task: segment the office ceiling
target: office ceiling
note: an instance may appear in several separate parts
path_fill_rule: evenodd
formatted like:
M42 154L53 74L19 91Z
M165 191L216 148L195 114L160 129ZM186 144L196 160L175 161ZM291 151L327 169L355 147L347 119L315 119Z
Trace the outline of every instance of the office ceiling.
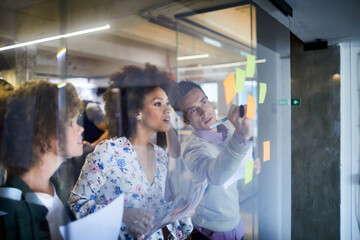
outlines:
M222 4L232 4L240 1L228 0L146 0L134 0L130 1L122 0L76 0L68 1L52 0L0 0L0 47L17 42L22 42L57 35L63 32L72 32L91 27L95 27L110 24L112 28L102 32L67 39L68 57L68 75L92 78L104 78L124 64L136 64L141 65L148 60L163 69L170 70L176 68L176 41L181 44L182 54L198 54L202 52L192 52L195 46L205 52L210 52L219 59L213 46L203 43L198 36L188 29L183 29L183 35L176 35L176 27L174 15L197 9L209 8ZM360 0L344 0L340 1L330 0L286 0L293 9L293 17L286 18L274 8L268 0L254 0L254 2L265 9L286 26L305 43L319 39L332 41L356 35L360 32L360 6ZM256 35L248 30L239 29L221 24L215 25L221 21L246 22L245 26L250 26L251 18L249 8L237 7L233 11L221 16L210 15L202 19L193 16L192 20L206 26L213 26L232 39L244 43L244 52L249 45L256 43ZM58 64L55 55L63 43L59 41L52 41L36 45L36 51L37 55L36 72L43 76L55 76L58 72ZM230 54L223 56L223 62L241 61L241 57ZM14 55L14 49L3 54L11 66L13 61L9 55Z
M292 7L294 12L290 22L290 30L304 42L314 41L316 39L323 39L329 41L338 41L345 38L360 36L360 0L340 0L342 1L334 0L286 0Z

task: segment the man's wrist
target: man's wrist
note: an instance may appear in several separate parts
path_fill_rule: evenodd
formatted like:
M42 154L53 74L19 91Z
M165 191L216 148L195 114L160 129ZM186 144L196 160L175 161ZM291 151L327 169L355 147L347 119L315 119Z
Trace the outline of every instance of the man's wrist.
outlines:
M234 135L235 139L240 143L245 146L251 145L254 140L253 136L252 136L248 139L247 139L240 133L236 131L235 130Z

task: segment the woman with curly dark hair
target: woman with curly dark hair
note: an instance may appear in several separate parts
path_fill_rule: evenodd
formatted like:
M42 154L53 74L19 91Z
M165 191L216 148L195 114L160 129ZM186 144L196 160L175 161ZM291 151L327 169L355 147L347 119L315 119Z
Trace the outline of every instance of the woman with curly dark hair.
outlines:
M57 193L56 183L51 177L66 158L82 155L82 138L81 134L83 130L76 122L80 106L77 95L73 86L69 84L61 87L44 81L29 81L7 94L0 94L0 141L1 151L0 162L7 170L8 176L4 185L0 189L0 239L62 239L58 228L74 218L69 210L62 203Z
M145 237L153 227L152 220L163 213L165 180L167 173L168 157L163 149L157 145L150 142L150 137L156 132L167 132L170 128L170 107L167 92L171 82L166 73L160 72L154 65L146 64L144 68L133 66L125 66L121 72L113 74L110 79L110 86L104 96L107 128L112 139L106 140L99 143L94 152L88 155L80 176L70 196L69 203L74 213L79 219L104 207L124 192L125 206L123 222L119 235L121 239L132 239ZM186 229L182 235L180 224L173 228L181 233L173 233L173 237L189 235L192 229ZM154 234L150 235L150 239L163 239L162 229L158 229Z

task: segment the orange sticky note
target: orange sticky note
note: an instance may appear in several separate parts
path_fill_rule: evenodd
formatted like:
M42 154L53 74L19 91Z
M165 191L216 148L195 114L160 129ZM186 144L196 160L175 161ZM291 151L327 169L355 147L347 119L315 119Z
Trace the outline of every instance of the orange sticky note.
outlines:
M255 108L256 102L255 98L250 95L249 94L247 100L246 117L248 118L255 119Z
M270 160L270 141L267 141L263 142L263 160L264 162Z
M235 88L235 78L233 73L230 73L226 79L225 79L223 83L225 92L226 104L229 104L235 96L236 95Z
M246 162L245 173L245 184L249 183L252 180L253 176L253 172L254 160L252 159Z

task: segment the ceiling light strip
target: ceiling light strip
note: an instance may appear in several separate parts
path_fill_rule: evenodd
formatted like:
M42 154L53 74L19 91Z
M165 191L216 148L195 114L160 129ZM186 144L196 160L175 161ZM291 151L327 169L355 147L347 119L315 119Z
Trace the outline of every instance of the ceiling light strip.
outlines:
M22 47L39 43L56 40L63 38L66 38L75 36L89 33L98 31L105 30L110 28L110 26L108 23L107 25L99 27L92 28L79 31L65 34L54 36L36 40L31 41L23 43L16 44L0 48L0 51L3 51L16 48Z
M177 57L177 60L180 61L187 60L198 59L205 58L209 57L209 54L199 54L201 55L197 55L183 56Z
M245 61L241 62L237 62L222 64L211 65L194 67L190 67L178 68L179 73L180 72L189 71L193 71L211 69L218 69L223 68L236 67L244 65L245 65L248 63ZM266 62L266 59L258 59L260 60L256 60L255 63L262 63Z

